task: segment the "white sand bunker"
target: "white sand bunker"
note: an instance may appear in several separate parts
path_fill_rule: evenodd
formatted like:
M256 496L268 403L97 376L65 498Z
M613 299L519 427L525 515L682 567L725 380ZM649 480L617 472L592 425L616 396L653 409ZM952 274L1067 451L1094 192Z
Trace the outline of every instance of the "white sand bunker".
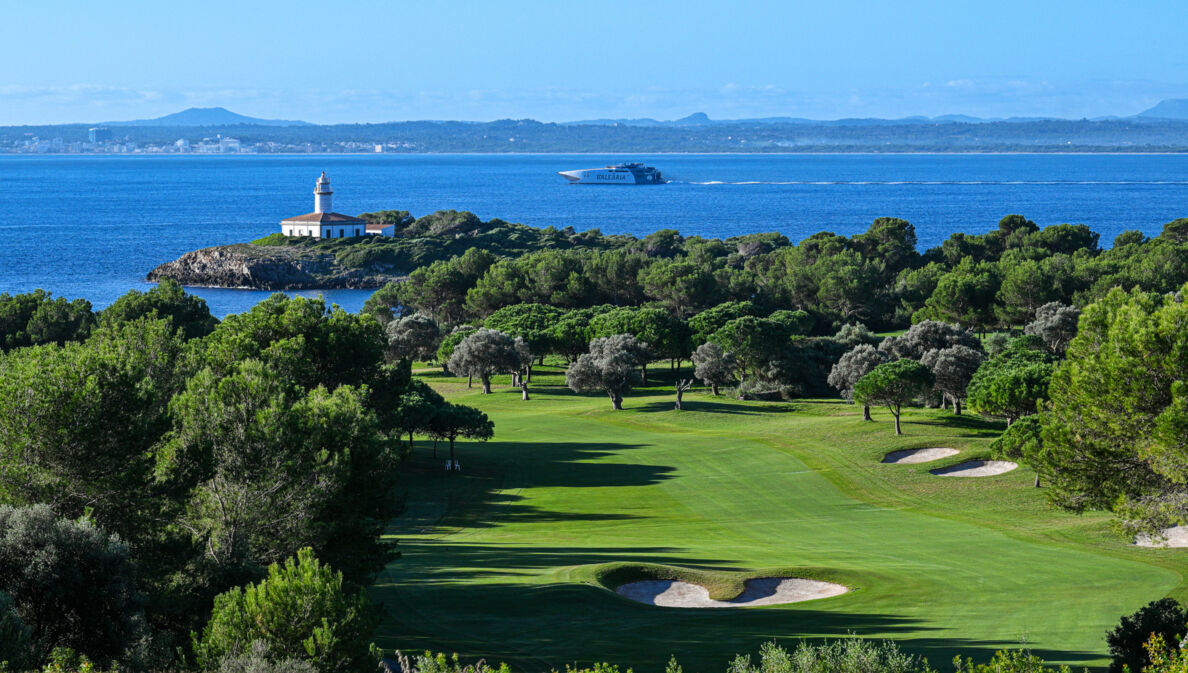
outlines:
M997 475L1012 471L1018 467L1016 463L1008 461L986 460L976 460L966 462L953 466L931 470L932 474L939 476L958 477L983 477Z
M952 456L958 454L958 450L950 448L924 448L922 449L915 449L895 451L887 454L882 461L883 463L896 464L913 464L929 462Z
M1139 534L1135 539L1135 545L1142 547L1173 548L1181 548L1188 547L1188 526L1177 526L1168 528L1162 530L1162 539L1146 534Z
M847 592L849 588L835 583L795 578L757 578L746 581L744 593L728 602L710 599L708 590L702 586L682 581L664 580L637 581L620 586L615 592L637 602L665 607L706 608L749 607L800 602L836 596Z

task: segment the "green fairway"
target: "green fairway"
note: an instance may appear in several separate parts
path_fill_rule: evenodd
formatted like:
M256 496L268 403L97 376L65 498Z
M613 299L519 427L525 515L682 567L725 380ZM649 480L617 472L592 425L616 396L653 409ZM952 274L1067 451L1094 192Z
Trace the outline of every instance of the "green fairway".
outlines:
M686 411L673 412L671 386L638 391L615 413L604 396L577 396L565 389L559 368L544 368L525 403L504 377L488 397L458 381L427 372L427 379L448 397L485 410L497 425L494 441L458 444L462 473L445 472L443 451L434 459L428 440L420 439L407 471L408 511L389 527L404 552L377 581L373 594L388 610L376 642L385 648L442 650L511 663L531 672L599 659L654 672L674 653L689 671L720 672L735 653L754 651L763 640L856 636L892 638L944 669L958 652L984 660L994 649L1026 644L1047 660L1094 667L1105 663L1104 632L1124 614L1167 594L1179 595L1186 551L1135 549L1112 533L1103 515L1073 516L1048 509L1027 467L1005 475L979 479L939 478L927 470L989 455L987 446L1001 429L973 417L935 410L905 411L904 437L894 436L889 415L875 410L876 423L862 423L860 409L836 401L742 402L701 392L686 394ZM703 610L653 607L622 599L597 583L606 563L656 563L708 572L725 583L776 569L840 582L855 589L843 596L783 606ZM884 465L879 460L890 450L934 446L959 448L961 454L925 465Z

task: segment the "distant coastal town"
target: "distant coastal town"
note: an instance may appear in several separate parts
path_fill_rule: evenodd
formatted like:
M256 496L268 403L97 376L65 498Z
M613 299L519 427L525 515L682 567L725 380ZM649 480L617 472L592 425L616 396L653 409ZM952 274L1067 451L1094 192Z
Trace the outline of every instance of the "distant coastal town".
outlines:
M255 154L278 153L376 153L415 150L415 143L385 143L346 141L328 142L280 142L270 141L248 142L221 134L216 134L192 142L184 137L171 142L138 142L127 135L117 133L106 127L88 128L86 140L68 140L61 137L44 138L31 133L15 138L0 138L0 153L13 154Z

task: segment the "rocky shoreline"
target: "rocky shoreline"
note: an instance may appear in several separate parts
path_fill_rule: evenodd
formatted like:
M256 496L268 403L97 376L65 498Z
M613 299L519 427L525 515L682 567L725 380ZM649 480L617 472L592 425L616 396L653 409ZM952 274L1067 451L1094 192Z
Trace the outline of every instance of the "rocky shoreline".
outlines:
M316 252L281 246L260 246L249 244L237 244L202 249L187 253L177 260L159 265L148 274L146 280L155 282L168 277L183 285L227 288L277 290L326 289L355 289L378 288L390 282L402 280L405 276L375 269L347 269L338 264L333 254Z

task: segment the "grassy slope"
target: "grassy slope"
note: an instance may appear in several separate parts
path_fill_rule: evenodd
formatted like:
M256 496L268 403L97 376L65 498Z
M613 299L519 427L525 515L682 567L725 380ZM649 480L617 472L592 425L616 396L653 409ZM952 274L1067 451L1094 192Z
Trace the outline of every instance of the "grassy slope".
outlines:
M1073 517L1047 509L1026 468L999 477L966 480L931 476L927 469L982 455L999 429L976 419L923 409L906 415L905 437L894 437L886 413L874 424L860 422L860 410L836 402L745 403L700 393L687 395L686 412L673 412L671 389L650 389L628 398L624 412L612 412L605 397L570 395L556 370L537 379L530 403L505 386L484 397L453 380L429 375L446 395L488 411L498 427L494 442L459 445L463 474L447 474L423 441L409 469L409 511L390 526L405 552L379 579L374 592L390 613L378 636L380 646L409 650L431 648L513 662L523 669L543 670L574 661L607 660L654 672L673 653L692 671L719 671L734 653L753 650L765 639L857 635L894 638L943 668L957 651L984 659L993 649L1025 643L1050 660L1093 666L1104 662L1104 630L1148 600L1180 592L1183 551L1134 549L1111 534L1104 516ZM803 575L840 580L857 590L838 598L762 609L684 610L638 605L608 592L595 581L600 565L615 562L659 563L713 572L728 584L736 572L805 566ZM927 465L897 466L878 463L887 450L952 445L963 454Z

